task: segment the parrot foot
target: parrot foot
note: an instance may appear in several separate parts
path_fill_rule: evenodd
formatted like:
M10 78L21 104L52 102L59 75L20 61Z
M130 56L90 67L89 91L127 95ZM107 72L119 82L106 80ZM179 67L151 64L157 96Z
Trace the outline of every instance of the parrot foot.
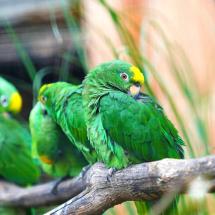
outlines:
M81 177L83 178L88 170L90 169L91 165L90 164L82 168L82 170L80 174Z
M111 178L117 170L116 168L109 168L108 170L107 181L110 182L111 180Z
M70 178L71 177L67 175L67 176L62 177L58 179L55 181L53 186L51 190L51 193L55 195L57 195L58 191L58 186L64 181Z

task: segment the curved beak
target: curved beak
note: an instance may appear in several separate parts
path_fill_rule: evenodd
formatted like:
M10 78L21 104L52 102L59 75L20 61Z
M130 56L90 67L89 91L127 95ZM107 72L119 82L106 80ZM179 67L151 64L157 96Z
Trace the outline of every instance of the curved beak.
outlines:
M138 84L133 84L129 89L129 94L134 97L138 96L140 92L141 88L142 87Z
M21 111L22 105L22 99L21 95L17 92L14 92L11 97L9 107L9 111L14 112L12 113L17 113Z

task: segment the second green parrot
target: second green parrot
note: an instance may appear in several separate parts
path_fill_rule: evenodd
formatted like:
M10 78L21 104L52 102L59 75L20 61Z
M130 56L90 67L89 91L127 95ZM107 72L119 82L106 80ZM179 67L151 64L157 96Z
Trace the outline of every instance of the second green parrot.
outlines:
M82 85L77 86L64 82L58 82L56 83L43 85L39 92L39 97L40 102L44 105L48 113L55 122L60 126L63 131L67 136L71 142L82 153L90 165L96 162L97 158L96 152L90 144L87 137L87 132L85 118L85 114L83 109L82 100Z

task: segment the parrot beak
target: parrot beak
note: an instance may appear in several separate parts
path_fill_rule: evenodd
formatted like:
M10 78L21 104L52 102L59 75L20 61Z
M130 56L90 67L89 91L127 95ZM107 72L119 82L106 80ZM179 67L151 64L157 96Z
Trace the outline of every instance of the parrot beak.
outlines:
M9 110L14 113L17 113L21 111L22 105L22 100L21 96L18 92L14 92L11 97L9 106Z
M135 97L139 95L141 88L142 87L138 84L133 84L129 89L129 94L133 97Z

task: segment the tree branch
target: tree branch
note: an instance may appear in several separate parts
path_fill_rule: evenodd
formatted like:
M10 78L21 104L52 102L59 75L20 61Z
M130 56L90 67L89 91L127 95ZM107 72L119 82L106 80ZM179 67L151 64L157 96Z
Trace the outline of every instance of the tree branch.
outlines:
M180 189L180 192L184 192L188 187L189 182L199 176L205 177L212 181L211 186L209 191L213 191L215 187L214 176L215 178L215 156L203 157L205 158L183 160L167 159L159 161L134 165L122 170L118 171L108 180L109 171L105 168L103 164L99 163L96 164L87 172L86 177L87 186L85 190L77 196L51 211L46 215L63 215L70 214L81 215L100 214L109 208L124 201L133 200L153 200L157 199L167 192L174 191Z
M52 182L25 189L3 182L0 183L0 204L3 205L25 207L31 207L61 203L69 199L70 200L51 211L47 215L52 214L56 215L73 214L100 214L107 209L124 201L133 200L154 200L159 198L164 194L175 191L180 192L186 192L189 187L190 182L199 176L203 177L206 181L210 181L207 192L213 192L215 189L215 155L202 158L182 160L166 159L159 161L134 165L114 173L110 177L110 172L102 163L96 163L84 173L73 179L64 182L59 185L57 195L52 194L51 191L54 183Z
M22 188L10 183L2 181L0 183L0 205L8 206L23 207L35 207L44 206L62 203L63 202L77 195L81 192L86 188L86 181L84 181L82 176L81 175L75 178L63 181L58 187L57 194L52 193L52 190L55 185L55 181L50 182L43 184L42 184L27 188Z

